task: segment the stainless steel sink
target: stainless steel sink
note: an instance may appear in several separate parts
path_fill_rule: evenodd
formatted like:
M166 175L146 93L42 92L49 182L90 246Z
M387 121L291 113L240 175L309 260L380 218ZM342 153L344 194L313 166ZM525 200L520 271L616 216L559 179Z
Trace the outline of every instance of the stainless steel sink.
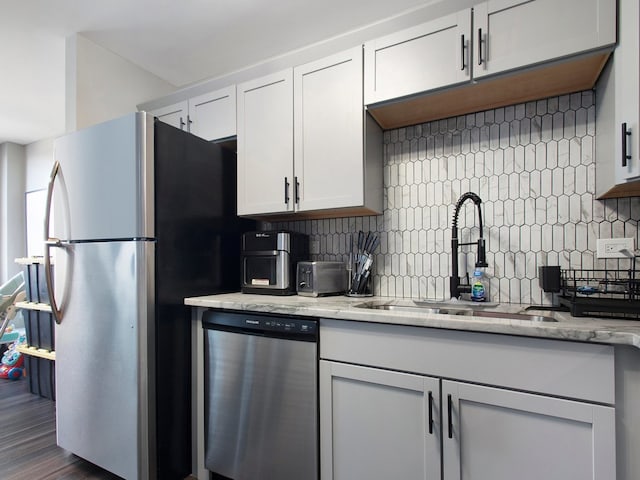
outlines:
M366 302L361 304L353 305L357 308L361 308L373 310L382 310L398 312L429 314L435 314L452 315L466 317L480 317L513 320L519 320L535 322L558 322L554 317L544 315L521 313L513 313L489 310L481 307L462 306L447 304L437 304L432 303L427 306L421 306L421 304L411 303L388 303Z
M386 303L378 304L372 302L368 303L354 305L358 308L364 308L378 310L383 310L403 312L430 313L434 313L454 315L469 315L470 310L463 308L444 307L434 306L423 307L418 305L390 304Z
M501 318L513 320L521 320L537 322L558 322L555 318L549 316L543 315L536 315L521 313L513 313L492 311L482 310L473 310L472 316L482 317Z

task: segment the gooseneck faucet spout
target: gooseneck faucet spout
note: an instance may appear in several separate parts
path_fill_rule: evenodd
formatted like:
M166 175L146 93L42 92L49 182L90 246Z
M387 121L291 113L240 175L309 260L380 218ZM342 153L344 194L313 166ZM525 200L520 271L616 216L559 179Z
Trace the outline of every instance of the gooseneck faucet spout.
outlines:
M453 217L451 241L452 249L452 268L450 280L450 293L451 297L459 298L462 293L467 293L471 291L471 286L468 275L466 275L466 283L462 283L459 276L459 265L458 250L460 246L472 245L477 244L476 267L487 267L485 241L483 235L483 229L482 214L480 206L482 201L478 195L472 192L468 192L461 195L456 204ZM477 242L460 243L458 237L458 227L457 225L459 212L462 206L467 200L472 200L477 207L479 227L479 237Z

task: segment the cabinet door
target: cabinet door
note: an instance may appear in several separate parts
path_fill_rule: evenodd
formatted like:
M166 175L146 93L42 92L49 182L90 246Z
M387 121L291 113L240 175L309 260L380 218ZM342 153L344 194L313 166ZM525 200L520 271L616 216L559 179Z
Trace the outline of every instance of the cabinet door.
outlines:
M613 408L597 405L456 382L442 381L444 480L472 479L477 480L587 480L610 480L615 478L615 414Z
M406 30L365 43L365 104L370 104L426 91L468 81L471 77L470 60L471 38L471 10L467 9Z
M298 187L296 196L297 210L304 211L331 208L362 206L364 201L363 125L364 117L362 94L362 46L295 68L294 73L294 108L295 156L294 171Z
M190 132L208 141L230 137L236 135L236 87L233 85L222 89L208 93L189 99L189 110Z
M378 480L400 479L405 480L439 480L441 476L440 442L441 434L439 381L434 378L326 361L320 361L321 479L326 480L353 480L357 479Z
M639 87L640 63L640 38L638 34L640 23L640 9L638 1L623 1L620 5L619 36L619 43L614 55L615 67L615 79L616 117L618 121L614 131L614 139L616 147L614 160L616 168L616 182L622 183L640 176L640 91Z
M614 44L616 40L616 0L490 0L474 7L474 52L473 77L477 78L606 46Z
M183 130L187 130L188 102L184 101L148 112L163 122Z
M292 187L293 175L293 69L287 70L238 85L237 92L238 205L238 214L263 214L293 211Z

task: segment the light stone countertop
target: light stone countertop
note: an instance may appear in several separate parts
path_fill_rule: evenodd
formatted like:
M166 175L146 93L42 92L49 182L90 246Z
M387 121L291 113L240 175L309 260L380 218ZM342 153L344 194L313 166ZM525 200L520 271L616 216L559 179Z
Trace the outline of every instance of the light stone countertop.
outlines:
M505 313L526 313L530 315L545 315L555 318L558 322L546 322L484 316L466 316L417 311L413 309L408 311L394 310L380 310L357 307L363 303L388 304L409 306L413 304L412 300L383 297L354 298L344 296L310 297L296 296L277 296L234 293L186 298L184 303L190 306L323 318L444 329L492 333L620 345L629 345L640 348L640 321L607 319L587 317L572 317L569 313L531 310L524 312L527 305L511 304L488 305L480 307L484 310ZM470 302L462 302L457 305L470 306Z

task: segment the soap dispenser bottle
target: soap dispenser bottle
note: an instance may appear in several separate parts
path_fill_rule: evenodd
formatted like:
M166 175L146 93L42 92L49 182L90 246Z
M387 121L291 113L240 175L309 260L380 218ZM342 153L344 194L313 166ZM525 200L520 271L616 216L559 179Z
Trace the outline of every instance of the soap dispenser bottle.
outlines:
M482 302L487 301L488 297L488 286L482 269L478 268L474 271L473 282L471 288L471 300L475 302Z

